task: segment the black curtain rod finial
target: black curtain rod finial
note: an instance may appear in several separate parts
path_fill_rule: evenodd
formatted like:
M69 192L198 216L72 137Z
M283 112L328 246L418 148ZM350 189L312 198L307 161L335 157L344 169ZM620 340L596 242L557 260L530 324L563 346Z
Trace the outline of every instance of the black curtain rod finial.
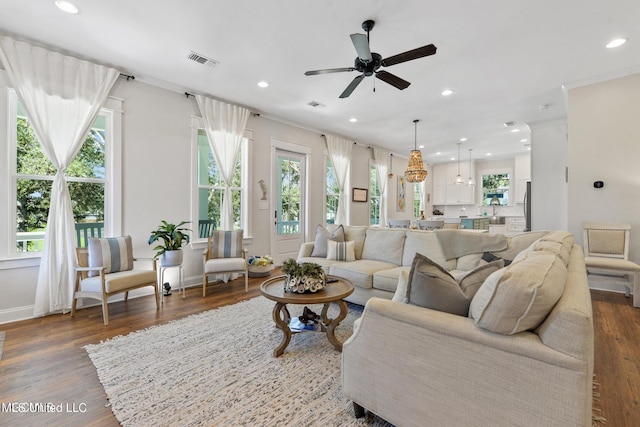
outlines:
M127 81L131 80L135 80L135 76L133 75L129 75L122 73L120 73L120 76L125 77Z
M184 94L188 99L191 95L192 96L196 97L194 95L187 92L185 92Z

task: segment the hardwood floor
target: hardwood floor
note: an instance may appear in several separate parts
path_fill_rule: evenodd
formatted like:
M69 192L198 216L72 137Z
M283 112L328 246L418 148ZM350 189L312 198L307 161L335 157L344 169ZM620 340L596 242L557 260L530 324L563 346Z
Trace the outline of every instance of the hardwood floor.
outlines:
M58 315L1 325L0 329L7 333L3 357L0 363L0 406L0 426L118 426L116 420L107 404L106 396L97 378L96 372L83 347L119 335L260 295L259 286L263 279L250 279L248 293L244 292L243 280L239 279L230 284L209 285L206 298L201 298L201 287L188 288L186 298L182 299L177 292L166 298L161 310L156 310L153 297L144 297L110 304L110 325L104 327L100 306L80 310L73 319L68 315ZM640 309L632 307L631 300L620 294L592 290L595 333L595 371L600 385L601 401L594 406L603 408L603 415L607 420L606 427L640 425L640 339ZM18 407L14 406L15 412L7 411L6 404L23 403L31 404L53 404L57 412L43 413L20 413Z

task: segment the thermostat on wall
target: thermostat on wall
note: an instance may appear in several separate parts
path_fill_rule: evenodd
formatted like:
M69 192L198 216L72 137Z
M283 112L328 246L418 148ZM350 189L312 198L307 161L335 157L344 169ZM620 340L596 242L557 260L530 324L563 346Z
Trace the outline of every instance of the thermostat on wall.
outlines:
M603 181L595 181L593 184L594 188L603 188L604 184Z

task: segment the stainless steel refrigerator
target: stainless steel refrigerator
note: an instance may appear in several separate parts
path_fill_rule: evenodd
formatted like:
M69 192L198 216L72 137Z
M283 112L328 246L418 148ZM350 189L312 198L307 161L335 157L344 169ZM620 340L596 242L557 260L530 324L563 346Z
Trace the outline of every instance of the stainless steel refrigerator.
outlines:
M524 231L532 231L531 218L531 183L529 180L526 184L526 190L524 202L524 212L526 220L526 226Z

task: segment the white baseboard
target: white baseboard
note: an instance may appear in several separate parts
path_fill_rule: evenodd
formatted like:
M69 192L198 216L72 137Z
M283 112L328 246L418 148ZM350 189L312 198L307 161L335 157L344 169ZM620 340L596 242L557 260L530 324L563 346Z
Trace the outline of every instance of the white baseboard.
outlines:
M2 310L0 310L0 324L9 323L34 318L33 314L34 310L34 305L18 307Z

